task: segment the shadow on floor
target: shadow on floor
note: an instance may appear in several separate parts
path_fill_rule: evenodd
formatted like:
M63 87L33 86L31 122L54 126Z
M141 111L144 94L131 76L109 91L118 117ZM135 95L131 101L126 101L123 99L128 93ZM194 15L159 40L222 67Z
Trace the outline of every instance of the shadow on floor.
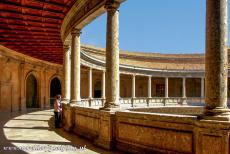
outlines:
M26 112L24 111L18 112L12 112L8 113L4 112L0 112L0 154L28 154L28 153L17 148L17 146L13 145L11 141L6 138L4 130L5 126L4 125L9 121L17 117L18 116L19 116L26 113L32 112L35 110L33 109Z
M54 153L56 154L61 153L63 154L67 152L63 151L33 151L23 151L19 149L20 146L31 147L39 147L37 146L46 147L44 146L53 147L67 147L82 148L84 147L88 150L82 153L92 153L115 154L122 154L122 152L116 151L108 151L97 147L87 140L79 137L77 135L66 132L62 129L58 129L54 128L53 110L45 110L33 109L22 112L4 113L0 112L0 154L23 154ZM73 151L69 153L77 153L79 152Z

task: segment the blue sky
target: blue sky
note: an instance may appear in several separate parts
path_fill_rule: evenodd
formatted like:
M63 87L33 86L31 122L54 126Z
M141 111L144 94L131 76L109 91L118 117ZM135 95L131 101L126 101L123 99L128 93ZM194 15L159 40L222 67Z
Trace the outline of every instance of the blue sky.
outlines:
M120 49L124 50L133 51L155 52L162 53L204 53L205 47L205 6L206 0L143 0L143 4L138 0L128 0L120 6L119 25L120 30L119 33L119 37ZM106 37L106 14L103 14L88 25L83 29L81 37L81 42L84 44L88 44L96 46L105 47Z

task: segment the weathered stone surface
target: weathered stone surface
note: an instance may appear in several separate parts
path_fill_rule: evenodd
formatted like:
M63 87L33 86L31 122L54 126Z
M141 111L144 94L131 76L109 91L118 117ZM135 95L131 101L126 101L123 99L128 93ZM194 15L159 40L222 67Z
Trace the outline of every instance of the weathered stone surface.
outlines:
M107 23L106 42L106 101L104 107L104 108L108 109L111 108L115 108L119 106L119 57L119 42L118 38L119 32L119 27L118 22L119 24L118 16L119 18L118 6L120 5L114 6L114 3L110 3L106 5L107 13Z
M206 3L206 43L205 66L205 100L206 104L205 109L205 114L208 116L230 116L225 114L230 111L227 109L227 87L228 65L227 39L228 38L227 33L227 0L217 0L213 1L211 0L207 0Z
M228 122L213 121L207 120L200 120L194 115L190 115L194 110L197 114L202 112L202 107L196 107L192 108L186 107L168 107L149 109L151 112L157 111L160 113L149 113L148 108L144 109L135 109L138 111L122 111L110 112L97 109L78 107L70 107L75 110L74 132L77 134L89 139L98 146L108 149L116 148L125 151L137 153L144 152L151 153L155 152L168 153L194 153L198 154L215 153L227 154L229 151L229 137L230 123Z

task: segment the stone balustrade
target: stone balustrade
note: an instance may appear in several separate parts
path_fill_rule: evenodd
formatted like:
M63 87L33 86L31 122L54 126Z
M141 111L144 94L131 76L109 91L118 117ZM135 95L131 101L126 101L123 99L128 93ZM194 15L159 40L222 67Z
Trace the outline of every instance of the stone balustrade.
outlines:
M169 98L161 97L150 97L152 98L144 97L136 97L134 98L128 97L126 98L120 98L120 104L122 108L139 107L147 107L158 106L176 106L187 105L196 106L200 106L204 105L204 100L203 98L195 97L184 98L180 97L167 97ZM84 107L93 107L97 108L102 107L105 101L105 99L101 98L94 98L90 99L89 98L85 99L81 99L81 101L79 104L79 106ZM183 103L185 99L187 103L185 104L183 104Z
M162 108L163 107L135 108L111 112L88 107L72 106L68 106L67 104L63 104L64 111L63 118L63 126L68 126L66 130L71 131L80 136L87 138L96 145L108 149L114 149L114 148L133 153L153 153L157 152L164 153L193 153L197 154L212 153L222 153L226 154L229 153L229 132L230 126L229 122L218 123L218 121L211 121L199 120L203 112L203 107L192 107L180 106L174 107L170 106ZM210 148L210 143L216 145ZM205 149L205 152L200 151L200 149ZM130 98L125 100L130 102ZM133 148L126 148L131 147Z

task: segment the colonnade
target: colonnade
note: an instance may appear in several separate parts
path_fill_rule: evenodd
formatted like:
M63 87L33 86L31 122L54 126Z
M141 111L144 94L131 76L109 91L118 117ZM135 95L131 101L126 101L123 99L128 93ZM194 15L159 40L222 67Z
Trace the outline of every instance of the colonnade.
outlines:
M227 50L227 0L207 0L206 25L206 43L205 66L205 87L204 84L204 78L201 79L201 97L205 97L205 115L220 115L228 113L227 104L227 74L228 68L227 57L228 59ZM119 42L118 38L119 32L119 26L118 22L119 14L118 10L119 6L119 3L115 1L108 1L105 7L107 11L107 20L106 43L106 74L103 70L102 77L102 97L106 99L103 109L109 110L115 108L119 108ZM65 73L64 79L65 87L64 96L66 100L70 99L70 103L74 103L78 104L81 100L80 95L80 30L74 28L71 33L72 37L71 56L71 74L69 71L69 59L68 57L69 53L65 50L64 59L64 69ZM89 98L92 98L92 68L89 71ZM186 97L186 78L182 79L183 84L182 93L182 97ZM132 77L132 97L135 98L135 74ZM151 97L151 76L148 77L148 97ZM165 97L168 98L168 76L165 79ZM71 90L66 90L69 88L69 77L71 76ZM65 75L70 73L71 75ZM70 91L71 91L71 95L69 95Z
M102 97L107 99L104 105L104 109L110 109L114 108L119 107L119 42L118 38L119 34L119 12L118 10L120 3L117 1L108 0L104 8L107 10L107 22L106 45L106 74L103 70L102 77ZM73 104L80 104L81 100L80 95L80 72L81 74L80 65L80 38L81 30L74 28L71 32L72 39L71 42L71 59L69 57L69 47L64 45L64 59L63 63L64 69L64 92L63 96L65 97L62 99ZM92 98L92 70L90 67L89 72L89 98ZM70 61L72 62L70 66Z

